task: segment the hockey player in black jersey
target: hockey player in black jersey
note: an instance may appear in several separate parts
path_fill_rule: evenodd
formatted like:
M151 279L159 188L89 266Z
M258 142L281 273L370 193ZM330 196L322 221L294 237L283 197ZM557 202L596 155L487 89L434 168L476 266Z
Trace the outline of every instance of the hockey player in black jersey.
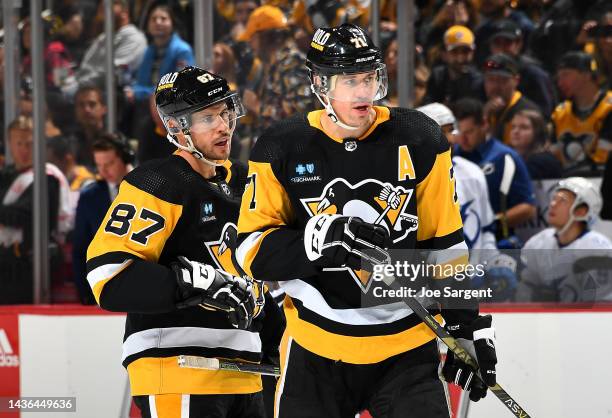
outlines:
M262 340L253 323L263 306L263 294L259 283L237 272L232 262L240 200L246 181L246 167L229 161L231 137L237 121L244 113L240 98L231 91L223 78L196 67L188 67L180 71L164 75L157 86L155 99L159 114L168 132L168 139L180 149L169 157L148 162L137 168L126 176L87 253L87 278L99 305L106 310L128 312L123 347L123 363L129 374L132 394L144 417L264 417L261 379L258 375L229 371L214 371L179 368L177 355L194 355L257 362L261 359Z
M449 145L436 122L414 110L373 106L373 102L386 96L387 76L381 53L363 29L346 23L336 28L321 28L314 34L307 57L312 89L325 108L279 122L261 135L252 151L249 163L248 186L243 196L238 226L237 260L249 276L278 282L287 295L283 303L288 325L281 344L281 376L276 390L275 417L350 417L367 408L373 417L448 418L449 414L443 386L438 376L439 358L435 336L402 301L365 306L361 303L373 284L370 274L364 274L362 263L384 260L387 249L457 249L462 255L445 263L465 263L467 259ZM474 345L486 384L495 383L494 333L490 316L479 316L477 306L467 309L442 310L449 331ZM444 368L445 378L471 390L472 400L484 397L487 388L474 377L473 371L449 355ZM449 276L438 281L455 280Z

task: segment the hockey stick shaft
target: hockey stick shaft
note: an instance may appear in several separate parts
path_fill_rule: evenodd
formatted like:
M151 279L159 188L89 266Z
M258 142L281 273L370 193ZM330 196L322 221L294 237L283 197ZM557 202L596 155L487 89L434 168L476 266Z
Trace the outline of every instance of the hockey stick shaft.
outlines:
M475 359L459 344L455 338L451 336L445 328L441 326L427 310L416 298L406 297L401 300L411 308L414 313L421 319L452 352L458 358L469 366L476 370L479 368ZM526 413L522 407L498 384L488 388L516 417L523 418L530 418L530 415Z
M236 361L221 360L216 358L210 358L197 356L181 355L178 358L179 367L184 368L188 368L208 370L220 370L241 372L259 374L261 375L280 376L280 368L276 366L264 364L249 363Z

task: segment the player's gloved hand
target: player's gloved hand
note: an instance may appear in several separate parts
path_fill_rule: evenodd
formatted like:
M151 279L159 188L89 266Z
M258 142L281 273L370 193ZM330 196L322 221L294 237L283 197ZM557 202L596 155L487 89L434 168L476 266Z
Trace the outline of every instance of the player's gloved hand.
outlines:
M246 329L250 326L254 317L259 311L261 305L259 301L257 285L250 279L235 276L206 264L193 261L181 256L178 263L172 263L171 268L176 274L178 286L177 307L180 309L199 305L206 308L227 312L229 320L235 328Z
M488 261L485 272L486 276L486 283L485 287L492 289L492 302L498 302L510 300L513 296L517 288L518 282L516 271L517 267L517 261L509 255L501 253Z
M512 235L507 238L497 241L497 248L501 250L505 249L509 249L511 250L516 249L520 249L523 247L524 243L517 236L513 235ZM499 230L502 227L498 227Z
M311 218L306 225L304 235L304 243L307 257L321 267L337 267L345 265L359 270L364 267L362 263L373 265L389 263L389 256L385 249L389 238L388 234L384 227L364 222L361 218L327 214L320 214Z
M492 386L496 384L496 372L495 367L497 360L495 346L495 332L492 326L492 315L479 316L469 324L447 324L445 327L453 337L457 339L460 345L468 351L478 362L481 379L476 376L474 370L459 359L449 350L442 370L442 374L445 380L456 384L465 390L470 390L470 399L475 402L486 396L487 386Z

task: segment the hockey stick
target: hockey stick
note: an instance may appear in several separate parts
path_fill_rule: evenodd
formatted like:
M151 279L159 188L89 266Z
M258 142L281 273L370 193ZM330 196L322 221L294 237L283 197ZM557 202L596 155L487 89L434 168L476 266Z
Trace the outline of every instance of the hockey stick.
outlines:
M507 199L516 168L515 162L509 154L506 154L504 160L504 169L501 182L500 183L500 212L501 214L500 221L502 229L502 235L505 240L509 237L509 230L507 218Z
M442 327L420 302L415 297L403 297L401 299L436 335L453 353L456 357L478 372L479 367L476 361L468 351L461 346L455 338L450 335L446 329ZM523 408L503 389L499 383L488 388L517 418L530 418L531 416L525 412ZM390 287L395 287L397 291L397 286L391 286L396 282L394 278L388 278L383 281Z
M233 371L258 374L262 375L279 376L280 374L280 368L272 365L251 363L235 361L223 360L215 358L210 358L186 355L178 355L178 363L179 367L184 368Z

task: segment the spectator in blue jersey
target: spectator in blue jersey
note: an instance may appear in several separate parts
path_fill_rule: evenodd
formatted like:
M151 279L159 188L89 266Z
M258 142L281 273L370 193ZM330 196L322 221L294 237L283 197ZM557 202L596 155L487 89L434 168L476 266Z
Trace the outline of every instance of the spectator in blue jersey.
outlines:
M533 218L536 213L535 200L530 178L527 168L518 153L504 144L498 139L488 135L488 124L484 116L482 102L474 99L467 98L459 100L455 105L454 112L457 119L459 129L457 154L480 166L486 177L491 203L496 219L500 224L497 230L499 238L507 238L513 228ZM503 177L510 179L508 190L501 190Z
M182 39L176 31L176 20L170 5L160 3L151 8L147 20L147 33L151 41L145 52L142 62L137 72L136 81L132 88L132 92L126 92L129 99L134 98L138 101L145 101L153 92L161 75L178 71L188 65L194 65L195 60L193 51L190 45Z

